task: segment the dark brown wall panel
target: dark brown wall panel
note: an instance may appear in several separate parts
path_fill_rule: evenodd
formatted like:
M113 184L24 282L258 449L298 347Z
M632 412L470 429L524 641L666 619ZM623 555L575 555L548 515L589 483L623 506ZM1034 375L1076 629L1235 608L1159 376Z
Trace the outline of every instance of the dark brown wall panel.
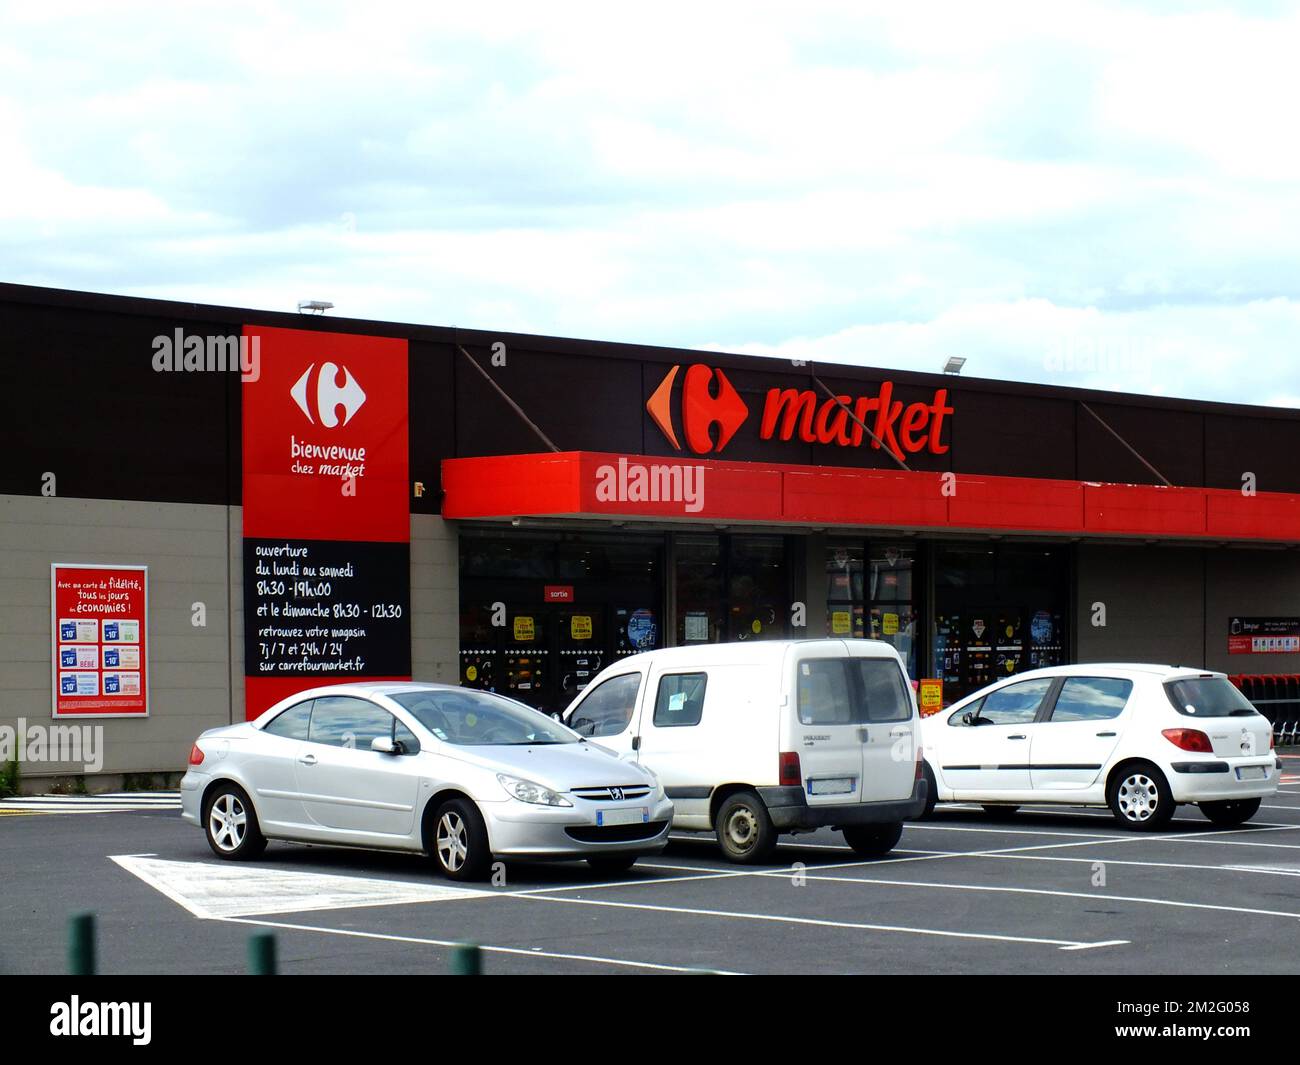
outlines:
M1201 414L1154 408L1088 403L1091 409L1174 485L1202 487L1204 451L1204 420ZM1160 480L1080 404L1077 409L1079 479L1122 483L1161 484Z

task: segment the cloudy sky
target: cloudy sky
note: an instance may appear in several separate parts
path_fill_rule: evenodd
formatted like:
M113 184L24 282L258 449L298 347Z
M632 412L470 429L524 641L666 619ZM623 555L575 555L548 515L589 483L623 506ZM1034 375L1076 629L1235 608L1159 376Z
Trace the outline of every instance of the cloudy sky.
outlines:
M0 6L0 279L22 283L288 310L302 298L331 299L341 315L720 349L933 370L950 354L967 356L970 375L1300 406L1300 10L1285 4L811 4L337 4L83 4L22 0Z

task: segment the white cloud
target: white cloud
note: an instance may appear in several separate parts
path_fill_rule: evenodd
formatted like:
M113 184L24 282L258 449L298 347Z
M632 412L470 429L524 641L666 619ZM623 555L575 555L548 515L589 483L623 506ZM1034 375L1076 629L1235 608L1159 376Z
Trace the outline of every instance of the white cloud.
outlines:
M286 309L308 296L334 300L341 314L934 368L947 353L970 355L969 373L1260 402L1293 402L1300 385L1289 350L1300 292L1300 148L1288 131L1300 84L1300 14L1158 4L909 4L881 10L854 5L669 4L648 12L612 4L419 8L402 4L47 4L6 8L0 34L0 252L6 280ZM1068 373L1050 355L1075 352Z

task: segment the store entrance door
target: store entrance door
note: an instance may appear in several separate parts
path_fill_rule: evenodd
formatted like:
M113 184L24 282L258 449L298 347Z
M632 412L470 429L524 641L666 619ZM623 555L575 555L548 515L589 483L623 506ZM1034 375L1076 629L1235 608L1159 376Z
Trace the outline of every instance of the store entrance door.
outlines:
M557 680L556 705L547 710L563 710L604 666L609 658L606 628L606 606L568 606L551 608L554 613L554 650Z

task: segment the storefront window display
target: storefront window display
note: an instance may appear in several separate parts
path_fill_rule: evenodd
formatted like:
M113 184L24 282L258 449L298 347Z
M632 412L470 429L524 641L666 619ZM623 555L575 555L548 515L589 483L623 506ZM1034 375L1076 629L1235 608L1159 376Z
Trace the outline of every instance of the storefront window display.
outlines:
M1068 652L1068 634L1065 622L1069 612L1069 569L1067 548L1057 545L936 543L935 548L935 624L933 630L933 674L943 678L945 705L997 679L1038 668L1065 663Z

